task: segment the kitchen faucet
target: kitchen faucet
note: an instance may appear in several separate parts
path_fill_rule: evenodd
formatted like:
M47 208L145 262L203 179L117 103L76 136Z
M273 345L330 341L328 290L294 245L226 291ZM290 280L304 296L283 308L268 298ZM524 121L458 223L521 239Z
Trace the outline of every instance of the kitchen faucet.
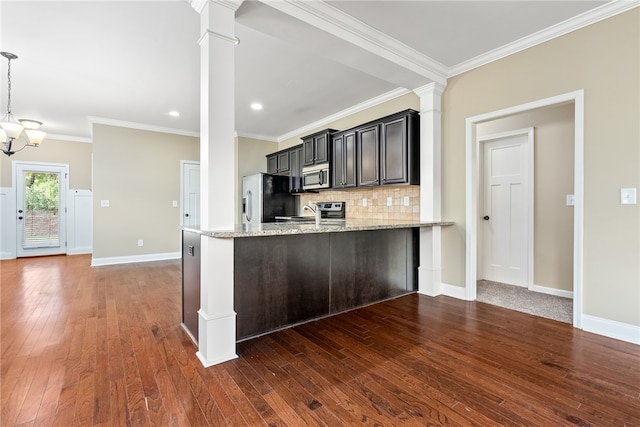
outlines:
M317 202L309 202L309 203L304 206L303 205L303 210L308 210L314 214L316 226L320 226L321 212L317 205ZM316 205L315 209L311 206L310 206L312 203Z

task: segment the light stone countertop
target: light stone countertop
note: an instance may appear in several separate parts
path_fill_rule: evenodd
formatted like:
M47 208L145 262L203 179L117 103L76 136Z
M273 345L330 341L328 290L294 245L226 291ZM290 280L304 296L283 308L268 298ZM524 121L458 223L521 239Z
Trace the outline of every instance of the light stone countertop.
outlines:
M187 231L200 233L204 235L216 238L232 238L255 237L270 236L293 235L317 233L327 233L357 231L403 228L417 228L439 226L449 226L454 224L454 222L445 221L433 222L426 222L402 220L381 220L359 219L347 219L343 221L329 220L322 220L320 226L316 227L315 222L286 222L264 223L251 227L241 224L236 226L234 230L203 230L198 227L182 227L183 230Z

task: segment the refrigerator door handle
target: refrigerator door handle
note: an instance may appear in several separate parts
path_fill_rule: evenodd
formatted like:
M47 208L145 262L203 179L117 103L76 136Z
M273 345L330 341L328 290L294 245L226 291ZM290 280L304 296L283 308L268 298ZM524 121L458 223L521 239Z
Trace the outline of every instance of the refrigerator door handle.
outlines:
M252 214L252 208L251 204L252 196L252 192L249 190L246 195L245 202L244 206L245 216L248 222L251 222Z

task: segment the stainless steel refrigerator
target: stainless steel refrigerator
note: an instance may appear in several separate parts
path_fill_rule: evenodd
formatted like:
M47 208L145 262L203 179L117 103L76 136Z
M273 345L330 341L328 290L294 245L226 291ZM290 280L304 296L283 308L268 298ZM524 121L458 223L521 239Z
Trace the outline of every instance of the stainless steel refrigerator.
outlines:
M253 225L265 222L274 222L276 216L290 216L295 215L296 206L295 203L295 197L289 193L289 176L279 176L261 173L243 177L242 220L244 224L249 224Z

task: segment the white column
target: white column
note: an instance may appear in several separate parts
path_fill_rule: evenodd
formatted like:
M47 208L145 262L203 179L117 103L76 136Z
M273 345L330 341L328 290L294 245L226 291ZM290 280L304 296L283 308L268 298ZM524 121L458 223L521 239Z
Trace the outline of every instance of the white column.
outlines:
M232 230L235 222L235 182L236 178L235 163L235 78L234 74L235 54L235 13L240 2L207 0L209 1L192 1L192 5L201 15L201 37L199 41L201 54L200 85L201 106L200 147L201 228L205 230ZM199 312L198 357L205 367L236 358L236 314L234 310L234 239L215 239L203 235L201 243L201 306Z
M446 86L436 83L432 83L414 90L420 98L420 216L421 222L441 221L441 96ZM418 292L430 296L435 296L441 294L441 226L420 229L420 265L418 269Z

